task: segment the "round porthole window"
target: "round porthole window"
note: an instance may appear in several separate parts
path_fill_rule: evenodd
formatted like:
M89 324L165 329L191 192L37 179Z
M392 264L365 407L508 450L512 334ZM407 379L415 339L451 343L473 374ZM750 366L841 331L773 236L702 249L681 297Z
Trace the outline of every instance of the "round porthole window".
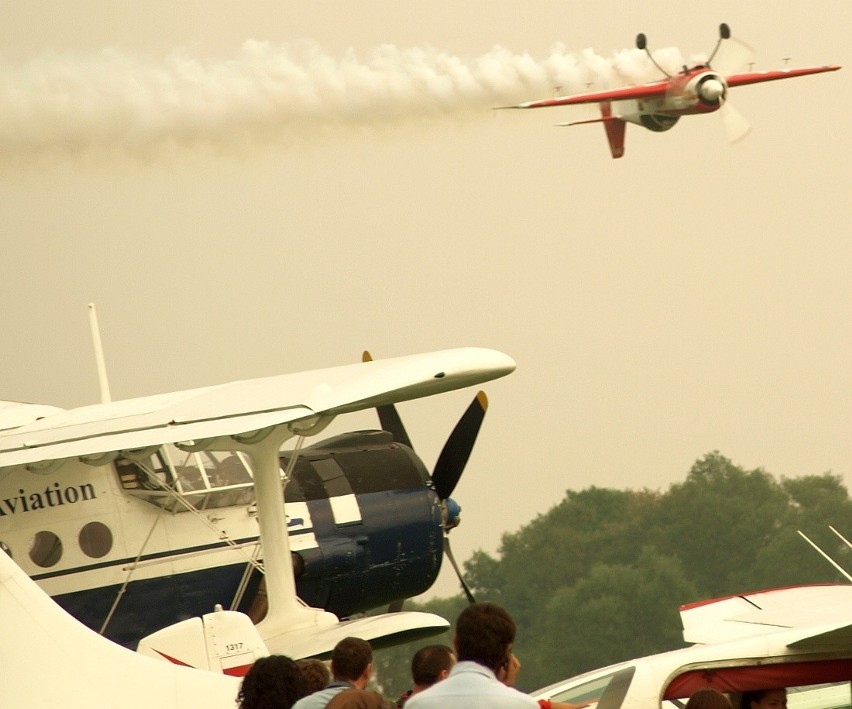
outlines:
M109 528L103 523L96 521L92 521L83 526L80 531L78 539L81 550L88 556L94 558L100 558L106 555L111 550L113 543L113 537Z
M63 548L62 543L58 536L52 532L48 531L40 531L35 534L29 553L31 560L37 565L41 567L50 567L58 563L62 555Z

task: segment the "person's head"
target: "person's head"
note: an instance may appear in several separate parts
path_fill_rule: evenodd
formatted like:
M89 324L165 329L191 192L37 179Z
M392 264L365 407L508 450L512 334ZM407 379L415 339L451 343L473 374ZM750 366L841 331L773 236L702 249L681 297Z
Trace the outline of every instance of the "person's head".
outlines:
M741 705L741 709L785 709L787 705L786 689L782 688L773 688L769 689L748 691L743 694Z
M326 709L388 709L391 705L379 694L373 691L361 689L347 689L334 696L326 706Z
M412 679L416 687L424 688L432 685L441 680L446 678L455 663L455 655L449 646L437 644L439 645L429 645L419 649L413 656L411 666Z
M515 622L504 608L494 603L484 602L469 605L457 618L454 642L458 661L474 661L496 672L502 667L507 666L511 658L511 651L516 632Z
M351 682L362 688L367 684L372 673L372 649L368 642L362 639L351 637L347 637L337 643L332 652L331 663L331 671L335 680Z
M297 666L302 674L306 687L307 693L313 693L326 687L331 682L331 674L325 663L317 659L301 659L296 662Z
M256 660L243 679L237 697L238 709L289 709L300 698L307 694L301 673L293 660L283 655L271 655Z
M690 697L686 705L686 709L732 709L731 703L726 695L712 688L702 688L693 693Z

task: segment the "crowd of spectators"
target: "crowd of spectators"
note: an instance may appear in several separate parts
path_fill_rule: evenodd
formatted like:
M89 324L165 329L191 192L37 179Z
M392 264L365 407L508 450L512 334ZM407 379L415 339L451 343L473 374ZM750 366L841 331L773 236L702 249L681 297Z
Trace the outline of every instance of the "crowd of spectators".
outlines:
M333 649L329 670L320 660L292 660L279 654L259 659L245 676L237 698L238 709L400 709L403 705L407 709L582 709L589 704L567 704L535 699L513 687L522 665L513 652L516 630L515 622L503 607L493 602L472 603L458 616L452 648L444 645L430 645L417 650L411 664L412 686L394 704L368 687L373 674L372 648L366 640L352 637L344 638ZM783 689L744 694L741 709L786 709L786 694ZM712 689L701 689L691 696L684 709L733 709L727 696Z

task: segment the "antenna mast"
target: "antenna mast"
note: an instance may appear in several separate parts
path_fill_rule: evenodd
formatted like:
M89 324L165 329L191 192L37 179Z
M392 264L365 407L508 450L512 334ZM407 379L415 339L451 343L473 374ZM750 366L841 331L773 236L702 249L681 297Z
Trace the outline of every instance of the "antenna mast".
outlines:
M100 397L101 403L111 403L111 398L99 329L96 310L94 303L89 303L88 306L90 324L98 374L100 390Z
M798 534L806 541L821 555L839 571L848 581L852 582L852 576L847 572L825 552L810 539L800 530L797 530ZM831 526L830 529L840 536ZM842 535L840 539L843 539Z

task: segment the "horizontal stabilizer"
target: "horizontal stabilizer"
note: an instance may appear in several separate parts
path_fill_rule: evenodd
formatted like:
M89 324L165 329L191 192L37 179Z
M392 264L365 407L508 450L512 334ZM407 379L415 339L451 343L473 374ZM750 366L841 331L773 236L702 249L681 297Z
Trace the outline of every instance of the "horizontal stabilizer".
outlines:
M579 125L612 122L622 120L613 116L606 117L601 117L592 119L568 122L555 124L558 126L563 127L567 127Z

